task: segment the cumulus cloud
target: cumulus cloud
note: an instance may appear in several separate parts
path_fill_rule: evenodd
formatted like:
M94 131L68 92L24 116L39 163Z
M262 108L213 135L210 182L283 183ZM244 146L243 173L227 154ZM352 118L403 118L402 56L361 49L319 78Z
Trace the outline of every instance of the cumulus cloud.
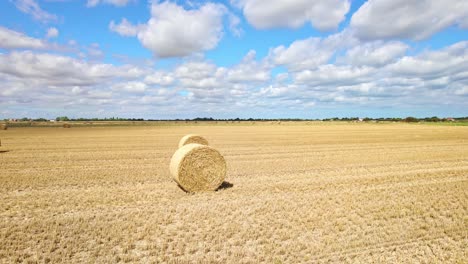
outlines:
M380 41L375 41L359 45L347 50L346 54L343 58L339 59L340 61L348 64L360 66L360 65L377 66L382 66L387 64L404 55L407 50L409 46L401 42L397 41L386 42Z
M459 25L462 29L468 29L468 16L465 17L461 19L460 18Z
M387 69L395 75L409 77L415 77L423 79L432 79L446 76L451 77L463 76L468 77L466 74L468 73L468 41L462 41L437 51L426 51L415 56L406 56L387 67ZM463 77L461 79L467 81L467 79Z
M223 74L226 70L218 68L215 64L204 61L189 61L177 66L174 70L174 74L178 81L178 85L185 90L190 92L190 96L192 99L203 99L216 97L221 94L218 90L226 88L224 85Z
M356 39L348 32L339 32L341 33L334 34L325 38L316 38L314 37L302 40L296 40L288 47L281 45L270 50L269 57L273 64L288 67L289 70L296 71L315 68L320 65L327 63L338 50L346 48L357 43Z
M215 64L204 61L190 61L185 63L184 63L176 67L174 71L176 77L182 79L195 79L197 80L210 77L214 74L213 73L217 71L217 67Z
M256 52L252 49L242 60L239 64L234 66L228 70L227 70L226 74L229 81L234 82L266 82L270 80L270 66L265 62L259 62L255 60Z
M369 66L367 62L362 65L357 64L339 65L322 65L313 70L304 70L293 75L293 82L300 87L292 96L301 95L322 102L327 102L360 104L370 106L391 106L407 107L411 105L417 107L427 107L428 103L435 107L442 102L450 102L455 107L466 105L461 98L456 96L463 95L464 87L468 87L468 64L465 59L468 52L467 42L460 42L439 50L428 50L414 56L406 56L393 58L390 64L379 63Z
M143 95L149 97L159 96L160 99L166 95L160 95L143 82L143 78L151 73L150 69L129 65L117 66L109 64L96 63L60 55L45 53L36 53L32 51L14 51L6 54L0 54L0 81L2 85L0 92L0 98L5 98L1 103L7 109L21 105L27 106L30 110L36 107L42 111L54 115L62 114L86 116L95 116L99 109L106 108L105 113L109 111L115 112L117 108L122 109L128 107L135 111L144 111L139 104ZM162 103L171 103L171 97L165 97ZM31 112L27 115L34 116L35 112Z
M133 78L142 75L144 72L140 69L130 66L122 66L118 67L110 64L94 64L64 56L45 53L35 53L31 51L27 51L17 52L15 51L8 54L0 54L0 72L18 78L25 81L29 80L46 85L87 86L94 85L109 79L122 78Z
M99 60L103 59L105 55L103 51L101 49L98 43L91 43L86 49L86 53L85 57L86 57L91 60Z
M129 82L124 82L113 85L112 89L119 92L122 91L132 93L144 93L148 87L144 82L138 81L131 81Z
M121 22L118 24L117 24L112 20L109 25L109 29L112 31L116 32L122 36L131 37L131 36L135 36L137 35L140 28L139 26L136 26L130 23L127 19L123 18Z
M57 16L53 14L51 14L43 10L35 0L15 0L13 1L18 10L22 12L30 15L36 20L44 23L56 21L57 20Z
M356 67L347 65L345 66L338 66L330 64L320 66L315 70L305 70L297 73L294 78L299 83L306 83L310 85L326 85L331 84L335 85L340 84L346 84L350 85L367 81L370 77L370 75L374 73L376 69L369 67L364 66L362 67Z
M466 28L466 22L468 18L468 1L452 0L443 1L435 0L414 1L400 0L369 0L360 7L358 11L354 13L350 23L351 27L359 38L367 40L405 38L415 40L420 40L425 39L437 32L452 25L459 25Z
M174 70L173 76L185 87L209 88L222 87L235 89L249 85L257 85L260 83L269 82L271 77L271 67L266 60L260 61L256 60L256 52L251 49L239 63L228 68L224 67L219 67L211 62L203 61L189 61L177 66Z
M468 41L459 42L444 48L434 50L428 49L416 54L405 54L408 48L403 42L387 41L359 42L350 35L341 33L322 38L312 38L294 42L290 45L272 48L267 56L259 58L255 50L251 50L235 65L222 67L200 56L181 59L175 66L162 69L154 69L152 65L143 64L118 66L89 60L92 53L100 54L99 44L92 44L82 49L87 55L81 59L46 52L23 34L7 32L7 36L15 35L19 40L0 41L1 45L10 47L0 55L0 100L4 111L13 111L20 105L30 109L34 106L46 112L56 109L85 109L77 114L83 116L93 116L102 109L104 113L125 113L121 116L129 116L131 112L138 117L144 113L161 113L162 117L148 114L144 117L170 118L193 117L200 115L220 117L219 107L223 107L224 117L244 116L238 113L246 113L247 117L253 113L283 113L300 114L313 108L328 107L367 106L399 109L414 105L425 107L448 101L452 107L466 107L468 80ZM274 75L271 70L278 66L285 66L285 72ZM16 49L22 45L30 45L22 48L37 49L26 51ZM317 59L322 52L324 58Z
M50 46L48 43L42 40L30 37L22 33L14 31L4 27L0 26L0 48L11 49L46 49Z
M335 52L335 47L323 45L321 38L308 38L310 39L300 40L294 41L289 47L279 46L271 50L270 51L270 55L274 64L279 65L283 65L288 67L289 69L296 70L311 68L314 68L318 66L327 62Z
M126 6L128 3L132 1L133 0L88 0L86 6L89 7L94 7L98 5L99 4L109 4L120 7Z
M58 36L59 34L59 32L57 28L53 27L52 27L48 29L46 35L47 38L54 38Z
M282 27L291 28L297 28L309 22L316 28L320 30L329 30L336 29L341 22L345 19L345 15L349 12L350 2L347 0L318 0L314 1L302 0L292 0L288 1L280 0L233 0L232 3L243 10L244 15L250 24L259 29L266 29Z
M265 60L255 60L256 52L251 50L239 63L231 67L220 67L208 61L198 59L194 61L188 61L181 64L174 68L172 76L175 78L173 85L186 93L185 99L188 100L187 104L204 108L204 105L223 105L224 109L244 106L250 99L253 89L270 81L270 74L269 67Z
M239 17L230 12L228 13L229 23L229 28L233 35L237 37L240 37L243 33L243 31L240 26L241 21Z
M217 46L223 34L223 16L228 14L227 9L221 4L206 3L197 9L186 10L183 7L171 2L164 2L160 3L156 1L151 4L151 19L145 24L134 26L124 18L120 24L110 23L110 29L124 36L137 36L142 45L152 51L158 57L164 58L171 57L183 57L198 52L212 49ZM234 28L239 23L233 20L232 27Z
M257 96L262 97L274 98L289 97L291 93L292 90L294 90L294 86L289 85L283 86L277 86L269 85L271 86L261 88L259 92L258 91Z
M465 86L460 88L456 90L455 89L455 94L458 95L464 95L468 96L468 86Z
M144 82L148 84L152 84L164 86L168 86L174 83L175 79L173 75L167 72L157 71L145 77Z

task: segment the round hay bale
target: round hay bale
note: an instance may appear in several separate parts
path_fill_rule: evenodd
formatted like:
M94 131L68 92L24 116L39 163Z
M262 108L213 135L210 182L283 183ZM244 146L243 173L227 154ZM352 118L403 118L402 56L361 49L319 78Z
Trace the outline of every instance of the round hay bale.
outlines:
M0 130L7 130L8 129L8 125L6 124L1 124L0 126Z
M204 138L201 136L193 134L191 134L184 136L179 142L178 147L180 148L184 146L185 145L194 143L204 145L209 145L208 141Z
M63 128L71 128L71 125L69 124L63 124Z
M170 171L173 178L179 185L183 189L188 192L215 191L224 181L226 173L226 163L223 156L218 151L211 147L205 145L195 144L188 144L178 149L171 158Z

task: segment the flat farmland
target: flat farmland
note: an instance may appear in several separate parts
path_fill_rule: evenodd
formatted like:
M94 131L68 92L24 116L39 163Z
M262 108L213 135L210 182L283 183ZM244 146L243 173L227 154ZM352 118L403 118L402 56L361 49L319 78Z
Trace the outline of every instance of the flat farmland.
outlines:
M468 127L401 124L363 124L315 123L257 124L205 124L90 127L39 127L11 128L0 133L0 263L26 262L33 263L103 263L126 262L155 263L408 263L467 263L468 253ZM180 190L170 176L168 166L180 138L189 132L202 135L225 156L228 167L226 181L217 192L189 194Z

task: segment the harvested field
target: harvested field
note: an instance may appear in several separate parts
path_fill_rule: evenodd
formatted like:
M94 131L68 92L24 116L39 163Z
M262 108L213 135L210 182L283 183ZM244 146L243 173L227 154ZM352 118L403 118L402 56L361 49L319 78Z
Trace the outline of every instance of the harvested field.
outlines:
M328 124L258 125L193 126L189 125L163 126L72 127L14 128L0 132L0 263L30 262L95 263L132 262L155 263L320 263L324 262L383 263L465 263L468 257L468 127L391 124ZM182 136L190 133L202 135L225 157L228 169L225 182L217 192L190 194L183 192L172 179L169 170L169 162Z

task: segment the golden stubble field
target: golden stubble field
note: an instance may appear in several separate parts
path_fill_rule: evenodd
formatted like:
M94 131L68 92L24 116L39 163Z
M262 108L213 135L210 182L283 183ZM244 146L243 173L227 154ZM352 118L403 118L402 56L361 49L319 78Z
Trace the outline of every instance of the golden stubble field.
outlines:
M379 263L466 263L468 254L468 127L391 124L329 124L314 123L287 125L216 125L146 126L47 128L13 128L0 132L2 143L0 153L0 263L26 262L99 263L130 262L153 263L318 263L326 262ZM168 169L169 161L181 137L188 133L198 133L205 136L226 158L228 165L227 183L217 193L185 194L171 179Z

